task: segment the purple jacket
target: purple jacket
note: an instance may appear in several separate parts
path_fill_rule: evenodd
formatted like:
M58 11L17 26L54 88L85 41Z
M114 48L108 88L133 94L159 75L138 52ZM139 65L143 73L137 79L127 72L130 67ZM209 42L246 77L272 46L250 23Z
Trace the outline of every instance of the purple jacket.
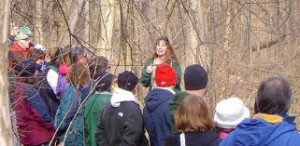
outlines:
M57 89L56 87L57 95L60 99L61 98L64 92L69 84L67 81L66 76L63 75L59 73L58 76L59 74L58 78Z

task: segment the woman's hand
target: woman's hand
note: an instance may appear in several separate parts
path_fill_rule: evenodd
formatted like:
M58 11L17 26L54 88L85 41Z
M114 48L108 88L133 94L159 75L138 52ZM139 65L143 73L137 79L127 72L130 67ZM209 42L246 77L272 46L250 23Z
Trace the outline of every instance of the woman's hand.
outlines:
M154 65L149 65L151 66L147 66L146 72L149 74L151 74L156 68L156 66Z

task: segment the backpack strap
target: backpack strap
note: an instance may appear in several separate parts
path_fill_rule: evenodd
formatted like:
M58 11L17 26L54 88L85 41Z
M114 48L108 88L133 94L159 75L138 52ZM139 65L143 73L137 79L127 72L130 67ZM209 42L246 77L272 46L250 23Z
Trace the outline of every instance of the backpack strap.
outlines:
M185 134L182 132L180 135L180 146L186 146L185 138Z

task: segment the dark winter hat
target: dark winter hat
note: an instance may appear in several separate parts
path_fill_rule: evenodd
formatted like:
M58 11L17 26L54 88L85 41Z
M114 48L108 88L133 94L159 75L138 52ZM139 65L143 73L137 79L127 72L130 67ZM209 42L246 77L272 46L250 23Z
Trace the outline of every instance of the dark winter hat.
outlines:
M15 70L19 77L32 77L36 71L37 70L36 65L32 63L28 60L24 60L26 61L23 61L19 63L15 66Z
M199 64L195 64L187 67L184 74L184 79L185 89L188 90L197 90L206 88L208 81L208 76L206 70Z
M110 91L112 82L114 78L114 75L105 71L99 71L101 72L97 73L96 78L97 76L97 84L95 89L97 90L95 91Z
M163 63L159 65L158 65L155 71L155 81L157 86L160 87L167 87L173 85L175 85L177 81L177 76L175 71L169 64Z
M123 89L125 90L132 91L136 86L139 80L137 76L133 73L128 71L125 71L121 73L118 75L117 84L118 82L118 87Z

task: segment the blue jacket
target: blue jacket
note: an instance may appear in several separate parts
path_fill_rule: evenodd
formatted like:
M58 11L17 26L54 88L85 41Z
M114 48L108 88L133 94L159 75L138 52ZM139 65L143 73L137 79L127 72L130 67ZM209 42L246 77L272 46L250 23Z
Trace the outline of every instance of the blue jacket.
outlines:
M262 119L246 119L241 123L237 126L235 130L229 134L227 138L221 142L220 146L299 146L300 144L300 135L297 131L294 121L295 117L284 116L282 122L276 124L272 124L267 122Z
M55 125L58 129L57 136L61 143L65 136L67 136L65 143L65 145L84 145L83 142L83 122L82 111L83 110L79 109L82 99L81 101L81 92L77 89L71 85L68 85L63 95L55 117ZM78 114L76 116L77 110L79 110ZM70 129L67 128L70 126Z
M171 116L169 110L169 104L172 100L174 98L174 94L168 90L159 88L153 88L145 98L145 105L143 114L144 114L145 127L149 133L151 146L163 146L166 138L167 137L171 134Z

